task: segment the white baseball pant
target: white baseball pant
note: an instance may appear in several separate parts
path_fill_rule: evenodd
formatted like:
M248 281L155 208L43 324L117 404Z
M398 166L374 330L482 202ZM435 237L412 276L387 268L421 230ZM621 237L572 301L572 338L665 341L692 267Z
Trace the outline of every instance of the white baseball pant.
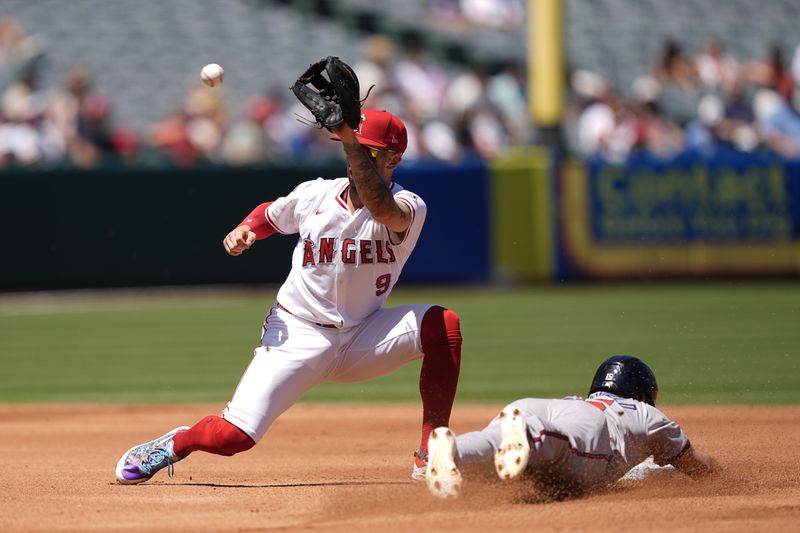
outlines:
M353 382L369 380L389 373L423 355L420 338L421 321L432 304L415 304L377 310L358 326L342 329L325 327L306 321L277 306L273 306L266 318L260 347L256 349L252 360L241 379L232 398L222 416L258 442L277 417L296 402L305 392L324 382Z

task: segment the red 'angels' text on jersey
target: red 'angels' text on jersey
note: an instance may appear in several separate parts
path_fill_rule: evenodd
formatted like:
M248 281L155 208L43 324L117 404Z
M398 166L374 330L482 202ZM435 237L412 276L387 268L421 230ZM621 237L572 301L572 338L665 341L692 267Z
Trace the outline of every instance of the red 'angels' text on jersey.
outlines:
M278 232L285 234L298 233L300 237L293 253L291 273L278 292L277 301L295 315L313 322L343 327L355 326L383 305L396 282L419 237L426 214L426 205L420 197L394 183L391 191L397 201L406 204L412 212L412 222L402 238L374 219L366 206L350 213L345 200L349 182L346 177L330 180L320 178L299 184L289 195L276 199L266 210L266 218Z

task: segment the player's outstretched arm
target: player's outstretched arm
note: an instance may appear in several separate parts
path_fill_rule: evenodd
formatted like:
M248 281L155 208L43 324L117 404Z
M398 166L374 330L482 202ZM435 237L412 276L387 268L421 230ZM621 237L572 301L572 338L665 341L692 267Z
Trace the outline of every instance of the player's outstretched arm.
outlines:
M692 447L682 454L675 460L672 463L677 469L693 478L699 478L714 474L719 471L719 466L716 460L709 455Z
M227 253L232 256L237 256L242 254L245 250L249 249L256 240L256 233L247 225L240 225L233 229L225 238L223 242L224 247Z
M266 210L273 202L265 202L256 207L239 225L226 236L223 242L225 249L230 255L235 256L241 255L245 250L249 249L256 240L260 240L268 237L276 233L276 229L272 225L267 219Z
M333 129L334 133L340 137L355 186L359 198L377 221L383 224L396 233L401 233L407 230L412 220L410 209L395 201L389 186L384 180L373 162L367 155L357 139L353 130L345 123Z

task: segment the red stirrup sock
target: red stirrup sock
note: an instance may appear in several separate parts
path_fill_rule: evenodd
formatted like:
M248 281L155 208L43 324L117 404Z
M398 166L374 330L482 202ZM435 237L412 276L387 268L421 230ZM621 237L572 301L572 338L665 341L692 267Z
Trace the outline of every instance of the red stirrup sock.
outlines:
M460 319L456 312L437 306L428 310L424 316L421 325L421 342L424 355L421 370L419 385L423 408L422 434L420 448L423 456L427 455L427 443L430 433L437 427L448 425L457 387L460 368L462 338L460 330Z
M218 455L231 456L237 453L248 450L256 444L254 440L234 425L218 416L211 415L206 417L189 429L175 434L173 441L173 452L180 457L184 458L193 452L199 450Z

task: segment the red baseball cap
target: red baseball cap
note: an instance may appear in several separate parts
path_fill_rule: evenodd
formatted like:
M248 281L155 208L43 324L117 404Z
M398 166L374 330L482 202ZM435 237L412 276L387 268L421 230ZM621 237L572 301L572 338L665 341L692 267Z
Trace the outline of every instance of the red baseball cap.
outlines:
M407 133L403 122L397 117L385 110L362 110L361 121L355 134L360 144L377 148L387 149L396 152L403 153L407 146ZM342 140L337 136L331 136L332 140Z

